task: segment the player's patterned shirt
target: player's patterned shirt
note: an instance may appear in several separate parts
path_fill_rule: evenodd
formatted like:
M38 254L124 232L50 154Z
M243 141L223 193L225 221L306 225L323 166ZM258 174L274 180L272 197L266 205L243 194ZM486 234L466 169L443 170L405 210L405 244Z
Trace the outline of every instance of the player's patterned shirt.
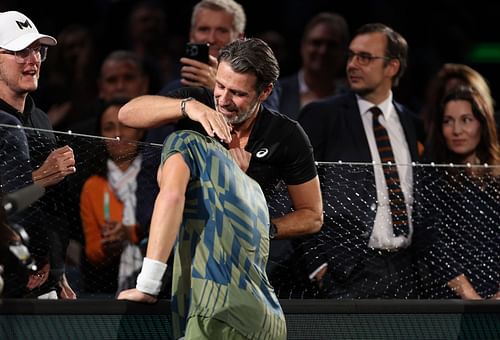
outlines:
M171 134L164 143L162 155L162 163L174 153L181 153L190 170L190 179L187 189L183 219L175 251L172 290L172 305L174 329L177 336L183 335L189 317L194 316L214 318L227 324L251 339L275 339L286 338L286 327L283 313L265 272L269 249L269 216L265 199L259 185L242 171L232 159L227 150L216 141L193 131L178 131Z

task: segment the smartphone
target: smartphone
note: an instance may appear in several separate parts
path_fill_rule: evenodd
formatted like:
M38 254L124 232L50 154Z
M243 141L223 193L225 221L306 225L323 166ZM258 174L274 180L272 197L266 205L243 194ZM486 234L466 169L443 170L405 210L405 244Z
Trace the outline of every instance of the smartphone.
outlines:
M198 43L187 43L186 45L185 56L188 58L192 59L208 64L209 60L209 45L208 43L204 44Z

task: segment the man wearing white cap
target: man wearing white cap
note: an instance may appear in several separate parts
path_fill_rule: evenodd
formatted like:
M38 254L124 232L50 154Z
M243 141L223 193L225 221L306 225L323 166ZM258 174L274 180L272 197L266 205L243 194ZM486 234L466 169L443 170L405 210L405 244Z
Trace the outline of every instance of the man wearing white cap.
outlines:
M67 283L64 273L64 261L67 244L67 232L63 229L62 216L57 216L57 210L61 211L60 203L65 198L61 194L61 187L64 183L55 186L68 175L76 172L73 150L68 145L57 148L55 135L46 131L53 129L45 113L36 107L29 93L37 90L41 64L46 59L48 46L54 46L58 42L53 37L39 33L33 22L22 13L16 11L0 12L0 110L17 118L24 126L42 130L25 130L30 150L30 162L33 170L31 175L32 181L46 187L47 194L30 208L32 213L23 213L13 218L26 227L31 238L30 249L38 261L39 271L30 276L26 290L19 295L56 298L54 287L59 291L59 296L63 298L75 298L75 294Z

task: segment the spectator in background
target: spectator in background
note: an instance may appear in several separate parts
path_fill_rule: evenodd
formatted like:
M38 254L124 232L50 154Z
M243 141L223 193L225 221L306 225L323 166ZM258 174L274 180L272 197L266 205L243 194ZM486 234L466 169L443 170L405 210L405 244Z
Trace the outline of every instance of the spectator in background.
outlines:
M49 118L55 130L65 131L78 122L85 119L94 114L95 108L95 98L97 94L97 86L96 81L98 70L97 58L92 33L84 26L77 24L72 24L65 27L57 36L58 44L51 53L51 57L47 61L47 67L43 69L42 76L44 80L36 98L41 108L46 109Z
M327 298L408 298L415 295L415 285L411 253L407 247L411 244L412 230L411 218L413 198L413 178L411 162L418 159L416 127L416 117L406 108L393 100L392 88L396 87L406 68L408 47L406 40L397 32L384 24L374 23L361 26L349 44L346 70L351 92L306 105L301 112L299 121L311 140L316 161L366 162L371 165L354 168L340 165L323 177L322 184L331 183L344 189L340 195L323 190L325 201L325 223L321 232L313 236L308 259L310 277L317 281Z
M128 275L123 274L119 281L119 268L126 263L121 260L122 254L128 243L135 244L142 238L141 226L136 217L137 195L137 178L142 168L142 155L136 142L142 139L144 135L144 130L126 127L118 121L118 110L129 100L125 99L115 99L105 104L103 110L98 118L101 136L109 138L104 140L106 155L99 163L98 171L85 181L80 198L80 211L85 241L85 249L86 261L83 266L84 289L86 293L106 293L114 295L119 287L119 291L130 287L127 283L127 277L140 268L142 261L142 253L138 253L138 263L134 268L134 251L122 255L124 259L129 261L131 268L127 268Z
M149 78L145 72L142 61L134 52L125 50L117 50L109 53L101 63L100 72L97 82L98 88L98 95L92 99L94 110L84 119L69 127L73 132L91 135L101 135L99 118L104 104L117 99L133 97L148 93L149 89ZM66 217L73 221L72 226L75 242L70 243L73 249L71 258L75 264L74 269L78 275L81 260L79 258L83 253L81 249L84 243L84 237L80 219L80 195L84 182L97 171L95 165L99 163L102 155L102 147L92 139L72 135L62 136L77 154L79 173L71 179L71 190L66 197L66 201L72 208L67 211ZM138 218L146 230L152 211L152 205L158 189L155 180L155 168L158 162L150 160L150 156L154 149L149 148L144 150L144 169L150 169L150 171L141 171L138 180L139 184L138 195L144 198L138 202ZM159 150L155 157L159 160Z
M216 72L218 65L217 59L220 49L230 42L243 37L246 24L246 15L242 6L234 0L202 0L193 7L189 37L189 41L195 43L209 43L209 63L207 64L185 57L181 58L180 62L184 65L181 70L181 79L176 80L169 83L164 86L159 93L161 95L166 95L170 92L181 87L204 87L211 91L215 89ZM145 141L152 142L162 143L168 134L176 128L171 125L165 125L151 129ZM275 90L267 99L265 103L267 107L274 109L278 109L278 100L277 93Z
M429 142L429 160L439 164L448 164L471 165L471 167L424 167L419 170L416 194L415 219L415 237L418 254L419 271L422 283L422 297L441 298L484 299L489 298L500 299L500 149L491 104L492 100L488 88L473 88L469 86L453 87L445 96L435 112ZM489 167L481 166L488 163Z
M137 2L133 7L130 12L128 27L129 39L129 47L140 59L144 65L146 73L150 79L151 91L155 93L159 91L162 85L174 79L178 74L178 67L177 63L172 56L176 48L175 46L170 46L177 41L169 38L167 30L167 14L164 9L161 1L149 0Z
M19 223L25 227L31 237L30 250L37 260L38 272L32 275L43 280L30 280L29 289L25 296L33 297L73 299L77 297L66 280L64 263L68 241L68 226L60 212L64 210L63 190L65 177L76 172L74 153L68 145L58 148L55 135L51 133L52 127L45 113L36 107L29 94L37 89L41 65L47 55L48 46L54 46L57 42L53 37L39 33L33 22L22 13L16 11L0 12L0 110L17 118L25 126L36 129L26 131L28 143L33 182L40 184L46 188L46 195L19 216Z
M98 82L99 88L99 98L104 101L109 101L113 99L123 97L132 98L149 93L149 79L146 73L142 62L139 56L135 52L123 50L118 50L110 53L102 63Z
M279 104L279 111L293 119L297 119L301 108L310 102L347 91L347 84L343 74L349 37L349 30L346 20L337 13L322 12L314 16L305 27L301 43L302 67L297 73L279 80L280 85Z
M117 50L110 53L101 63L100 72L97 82L98 86L98 99L94 99L96 112L100 111L102 103L110 101L117 98L132 98L149 93L149 78L146 73L141 60L134 52L123 50ZM96 113L94 113L83 121L73 126L71 131L85 134L98 135L101 131L96 131L97 123Z
M442 66L429 83L426 93L426 99L420 113L421 117L424 122L424 127L429 137L429 132L434 130L434 123L442 100L445 94L453 88L464 85L469 86L484 94L488 110L493 111L494 107L494 103L489 86L485 78L479 72L464 64L447 63Z
M215 77L217 66L217 58L220 49L230 42L243 37L246 24L246 16L242 6L234 0L202 0L193 7L191 19L191 25L189 35L189 41L195 43L209 43L209 63L207 64L189 58L183 57L180 61L182 65L181 72L181 78L165 85L159 93L163 95L174 89L184 86L201 86L213 91L215 86Z

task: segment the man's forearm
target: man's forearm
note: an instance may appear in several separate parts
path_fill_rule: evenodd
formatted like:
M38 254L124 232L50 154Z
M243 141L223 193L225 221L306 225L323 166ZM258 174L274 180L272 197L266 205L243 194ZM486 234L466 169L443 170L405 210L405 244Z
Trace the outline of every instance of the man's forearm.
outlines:
M308 209L299 209L283 216L272 220L276 224L277 230L277 234L276 238L280 239L296 237L315 233L319 231L323 222L322 217L322 213Z
M458 295L463 299L472 299L476 300L478 299L482 299L480 295L476 292L474 288L468 279L463 273L448 282L448 286Z
M180 119L182 116L180 109L180 103L181 99L172 98L155 95L145 95L133 99L122 107L119 112L119 120L125 125L136 128L151 128L174 122Z

